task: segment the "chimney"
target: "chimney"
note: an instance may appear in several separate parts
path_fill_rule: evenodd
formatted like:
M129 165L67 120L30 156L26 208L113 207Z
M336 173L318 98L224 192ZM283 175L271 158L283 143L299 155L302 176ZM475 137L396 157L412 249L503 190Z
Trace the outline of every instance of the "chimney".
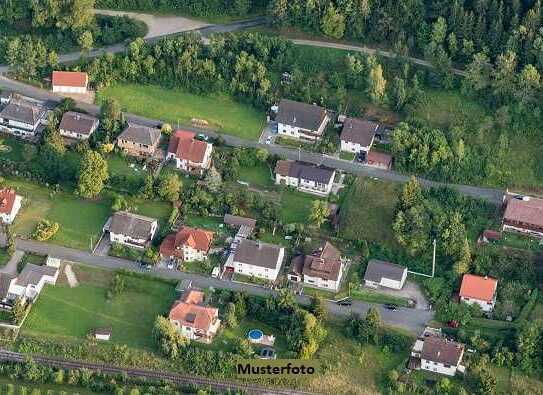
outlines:
M3 207L7 205L7 198L3 198L0 202L0 206Z
M486 280L488 280L488 275L485 275L484 278Z

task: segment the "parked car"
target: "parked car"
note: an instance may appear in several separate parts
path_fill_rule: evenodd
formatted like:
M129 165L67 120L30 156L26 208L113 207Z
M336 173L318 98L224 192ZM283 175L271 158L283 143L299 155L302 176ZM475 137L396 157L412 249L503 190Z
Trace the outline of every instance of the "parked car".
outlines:
M170 261L167 266L168 269L173 269L174 267L174 262L172 261Z
M265 143L267 144L265 145L270 145L272 140L272 137L270 136L268 136Z
M394 311L398 310L399 308L399 306L395 304L389 303L387 304L385 304L384 307L389 310Z
M196 136L197 138L198 139L202 141L208 141L209 137L201 133Z
M336 301L336 305L337 304L341 306L351 306L352 304L352 299L347 297L346 298L340 299Z

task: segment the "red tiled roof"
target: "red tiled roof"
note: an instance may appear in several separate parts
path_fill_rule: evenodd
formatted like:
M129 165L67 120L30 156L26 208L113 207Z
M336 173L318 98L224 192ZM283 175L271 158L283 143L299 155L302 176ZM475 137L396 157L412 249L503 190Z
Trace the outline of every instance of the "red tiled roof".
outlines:
M504 220L524 223L538 227L543 227L543 199L531 197L529 200L525 200L514 198L509 199L504 215Z
M208 143L195 139L195 133L189 131L179 130L172 135L169 143L168 152L175 154L176 157L182 160L187 160L196 163L203 163Z
M470 274L464 274L459 295L462 297L472 298L484 301L493 301L497 286L497 280L492 278L479 276Z
M184 293L181 299L175 302L169 313L169 320L178 321L181 325L195 328L207 332L215 321L218 319L218 308L207 307L202 305L204 297L203 291L189 290Z
M53 71L52 78L52 82L53 86L59 86L82 87L86 87L88 82L88 77L87 73L81 72L56 71Z
M10 214L13 208L16 197L16 193L15 190L6 188L4 189L0 189L0 213L3 214Z
M208 252L212 242L214 234L213 232L202 229L184 226L175 234L170 234L162 241L160 248L160 253L164 256L175 256L177 248L185 245L197 250L200 251Z

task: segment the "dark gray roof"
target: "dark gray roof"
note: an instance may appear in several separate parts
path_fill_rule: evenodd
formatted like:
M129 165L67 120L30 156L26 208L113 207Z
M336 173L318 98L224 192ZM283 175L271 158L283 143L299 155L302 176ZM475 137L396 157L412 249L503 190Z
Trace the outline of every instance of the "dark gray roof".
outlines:
M90 135L98 122L97 118L84 114L72 111L64 113L59 128L59 129L67 131L84 135Z
M244 225L253 228L256 226L256 220L251 218L243 217L229 214L225 214L224 219L224 223L231 226L242 226Z
M369 121L363 120L356 118L347 118L344 123L340 138L341 140L357 144L359 144L364 147L369 147L372 143L379 125L379 124Z
M58 269L53 267L47 266L40 266L33 264L27 263L17 278L16 284L25 287L30 284L37 285L43 276L54 276Z
M7 297L10 285L14 277L8 274L4 273L0 274L0 300L1 300Z
M277 114L276 121L283 124L299 127L308 130L318 130L326 115L326 109L323 108L316 105L312 105L285 99L282 99L279 105L279 109Z
M25 123L34 125L37 122L43 117L46 112L44 108L19 99L12 99L0 113L0 117L6 119Z
M253 240L243 239L237 248L234 254L234 261L261 267L275 269L282 247Z
M319 166L312 164L303 162L293 161L277 161L276 170L282 175L287 175L290 177L323 183L324 184L328 184L333 178L335 170L324 166ZM281 171L288 171L288 174L282 174ZM285 166L285 162L289 165Z
M389 262L380 260L372 259L368 263L364 278L366 280L379 283L382 278L398 281L402 281L403 274L406 269L405 267Z
M146 126L133 124L128 124L127 128L118 136L119 139L128 141L149 146L152 146L156 144L160 138L162 132L158 129L152 128Z
M110 226L109 231L113 233L128 236L134 239L141 239L146 240L150 238L152 226L156 219L131 213L122 211L123 212L117 212L113 214Z

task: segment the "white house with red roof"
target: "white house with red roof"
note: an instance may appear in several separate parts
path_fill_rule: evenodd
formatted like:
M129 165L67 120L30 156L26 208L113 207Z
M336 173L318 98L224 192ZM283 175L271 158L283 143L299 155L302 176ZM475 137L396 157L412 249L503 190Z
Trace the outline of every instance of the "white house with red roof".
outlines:
M189 289L183 293L181 299L175 302L169 313L169 320L181 334L189 339L203 342L209 344L217 333L220 327L220 321L218 317L218 309L204 305L204 300L205 296L202 291L194 289Z
M14 220L21 207L22 203L22 197L16 194L15 190L9 188L0 189L0 222L7 224L11 224Z
M214 233L203 229L184 226L175 234L169 234L163 241L160 247L160 253L163 258L175 258L184 261L202 261L206 260L213 240Z
M52 76L52 88L53 92L58 93L70 93L83 94L87 93L88 81L88 74L84 72L57 71L53 71Z
M183 130L178 130L171 136L168 149L167 158L168 159L174 160L177 168L187 172L202 174L204 170L208 169L211 164L211 159L213 147L212 144L196 139L196 134L192 132Z
M479 305L482 311L486 312L490 312L494 309L496 301L496 295L498 280L485 276L481 276L470 274L464 274L459 294L461 301L471 305L475 304Z

